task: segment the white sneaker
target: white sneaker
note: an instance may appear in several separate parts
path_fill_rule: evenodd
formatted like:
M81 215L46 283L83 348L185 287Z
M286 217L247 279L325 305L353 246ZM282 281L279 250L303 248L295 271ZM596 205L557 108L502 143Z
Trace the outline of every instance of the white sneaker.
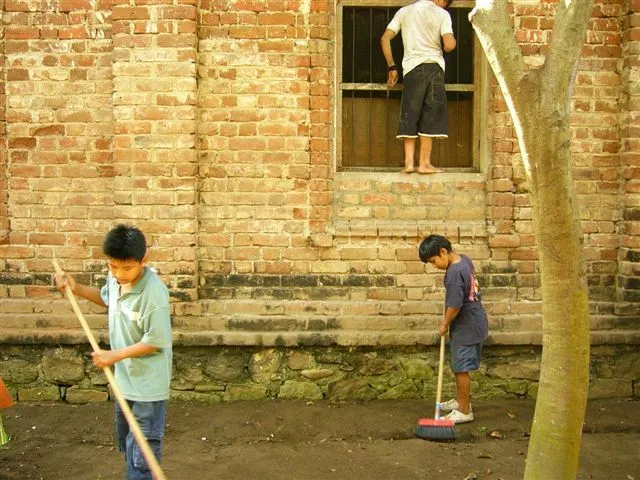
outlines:
M473 412L471 410L468 415L454 409L447 415L443 418L454 422L454 424L464 423L471 422L474 420Z
M450 411L459 409L459 404L457 400L455 399L451 399L443 403L441 403L440 407L441 411Z

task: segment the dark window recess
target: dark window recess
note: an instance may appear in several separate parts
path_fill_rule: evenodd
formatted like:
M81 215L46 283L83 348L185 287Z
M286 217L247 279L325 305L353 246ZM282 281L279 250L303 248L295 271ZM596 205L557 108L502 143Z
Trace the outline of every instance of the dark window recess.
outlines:
M342 91L342 169L395 169L403 166L402 139L396 139L400 107L401 89L386 90L387 66L380 47L380 37L398 9L377 7L345 7L343 11L342 76L340 87ZM452 53L445 54L449 125L449 139L434 139L432 160L435 165L442 167L468 168L473 166L473 131L474 35L472 27L468 20L469 8L456 8L450 10L457 47ZM400 33L392 42L395 62L401 67L403 54L402 38Z

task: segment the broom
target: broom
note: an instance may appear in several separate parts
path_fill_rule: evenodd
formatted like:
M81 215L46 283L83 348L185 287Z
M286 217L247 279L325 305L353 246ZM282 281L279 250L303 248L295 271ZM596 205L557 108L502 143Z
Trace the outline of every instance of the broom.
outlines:
M0 377L0 408L7 408L13 406L14 404L13 398L5 386L2 377ZM2 420L2 416L0 413L0 447L5 445L11 440L11 436L8 435L4 428Z
M423 418L419 420L415 433L418 437L429 440L442 441L455 440L456 436L454 425L454 421L440 418L441 398L443 378L444 351L445 349L445 338L443 334L440 338L440 346L439 365L437 391L435 409L435 419L429 419Z
M126 400L123 396L115 381L114 375L109 367L104 367L103 371L111 387L113 393L127 421L136 441L142 452L148 466L155 480L167 480L157 460L137 422ZM72 305L74 311L79 320L92 347L95 353L100 349L78 305L74 295L69 285L67 284L65 291ZM52 261L55 269L56 273L60 274L64 273L54 257Z

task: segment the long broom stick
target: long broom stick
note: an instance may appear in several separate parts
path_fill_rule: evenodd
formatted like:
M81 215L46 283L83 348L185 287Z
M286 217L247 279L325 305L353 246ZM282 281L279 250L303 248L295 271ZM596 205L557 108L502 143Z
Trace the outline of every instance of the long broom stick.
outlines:
M445 338L443 334L440 339L439 365L437 389L434 419L420 419L416 432L416 436L430 440L455 440L456 436L454 425L454 421L440 418L441 408L441 398L443 379L444 358L445 344Z
M156 480L167 480L157 460L137 422L126 400L123 396L115 381L114 375L109 367L105 367L102 369L127 421L137 443L141 450L149 468ZM66 294L72 305L74 311L83 328L88 339L94 351L97 352L100 348L93 335L80 309L70 286L67 284L65 290ZM52 260L56 273L60 274L64 273L54 257Z

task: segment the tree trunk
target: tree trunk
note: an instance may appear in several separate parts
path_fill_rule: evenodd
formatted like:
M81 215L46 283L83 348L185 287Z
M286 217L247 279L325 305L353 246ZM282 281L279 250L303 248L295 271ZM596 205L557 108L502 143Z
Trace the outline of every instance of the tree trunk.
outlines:
M583 422L587 399L589 376L589 329L588 294L583 251L583 238L571 170L569 113L550 109L544 98L554 93L554 88L546 94L531 96L531 92L522 91L515 104L521 106L523 131L522 150L526 152L532 166L530 184L533 212L534 229L538 246L541 275L543 324L543 350L539 389L525 471L525 479L572 479L577 475ZM543 91L548 84L537 83L538 92ZM533 98L540 98L540 103L532 105Z
M572 179L569 124L571 92L580 52L592 6L592 0L559 3L550 52L542 68L526 71L520 50L510 25L506 0L496 0L489 2L478 2L470 17L499 83L514 122L530 191L536 240L538 245L543 307L543 350L540 380L524 479L571 479L577 476L582 431L588 391L589 367L589 327L588 294L579 211Z

